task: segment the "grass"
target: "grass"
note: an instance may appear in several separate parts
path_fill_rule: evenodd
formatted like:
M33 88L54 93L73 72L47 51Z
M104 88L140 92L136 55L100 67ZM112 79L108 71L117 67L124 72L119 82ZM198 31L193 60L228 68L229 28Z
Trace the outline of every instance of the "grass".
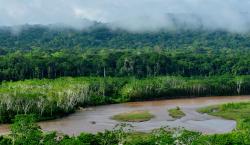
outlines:
M241 94L249 94L250 76L242 76L232 77L216 76L207 78L197 77L163 76L165 77L155 77L141 78L139 79L131 77L109 77L105 78L99 77L65 77L54 79L38 79L10 82L2 82L0 85L0 123L8 123L18 114L36 114L40 120L44 120L64 116L64 114L70 114L80 107L92 106L106 104L121 103L131 101L135 101L154 100L158 98L177 98L180 96L184 97L195 96L220 95L232 95L237 94L237 81L239 78L243 80ZM212 95L211 92L215 92Z
M132 111L130 112L118 114L112 117L113 121L114 120L125 122L142 122L147 121L153 118L155 116L150 113L148 112L150 111Z
M174 118L175 119L179 119L185 116L185 113L178 107L174 108L168 110L170 116Z
M134 133L130 133L127 137L126 141L127 141L129 145L132 144L142 144L146 142L150 142L151 136L152 134L151 133L137 132L132 132Z
M221 117L226 119L235 120L237 121L237 127L240 128L250 127L250 102L243 102L241 103L231 103L219 105L210 106L198 109L197 111L201 113L206 113L210 115Z
M246 119L250 118L250 102L243 102L241 103L231 103L219 105L211 106L203 108L198 109L197 111L201 113L206 113L210 115L219 116L228 119L238 120L239 119Z

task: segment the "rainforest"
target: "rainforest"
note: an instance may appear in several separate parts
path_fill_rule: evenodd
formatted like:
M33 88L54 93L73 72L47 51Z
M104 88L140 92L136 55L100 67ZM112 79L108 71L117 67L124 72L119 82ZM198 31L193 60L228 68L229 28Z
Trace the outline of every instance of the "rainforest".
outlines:
M0 144L44 144L48 145L59 144L79 144L102 145L125 144L131 145L138 144L188 144L192 145L207 144L227 145L232 144L250 144L249 128L250 74L250 33L239 34L220 30L213 31L201 29L197 30L180 30L132 33L121 29L111 29L100 23L96 24L87 30L77 30L69 28L52 28L46 25L22 25L19 33L13 33L13 27L0 27L0 34L0 123L0 131L2 135L0 139ZM80 112L86 114L96 110L100 107L107 110L109 105L114 114L108 115L102 112L97 116L102 116L110 121L116 121L113 129L102 127L105 131L94 128L89 132L83 129L80 134L71 129L74 135L65 133L58 130L46 131L40 126L39 122L53 121L71 117ZM145 123L157 120L158 114L148 106L160 107L165 100L174 101L161 108L169 118L178 122L195 114L204 117L210 116L210 120L224 121L231 120L230 125L237 124L232 128L221 132L217 130L199 130L186 128L182 126L173 127L166 124L161 127L145 131L141 131L133 127L137 123ZM143 108L133 108L133 103L139 102L137 106L144 101L152 104ZM99 120L90 119L89 124L83 123L82 126L99 125ZM131 106L119 112L119 107L126 106L126 102ZM182 99L187 99L185 104L177 102ZM217 96L212 102L208 100L212 97ZM7 124L7 131L1 129ZM191 111L186 105L190 103ZM188 103L188 99L195 101ZM193 103L200 99L200 103ZM208 99L206 103L202 98ZM155 101L160 104L155 105ZM172 120L162 120L167 122Z

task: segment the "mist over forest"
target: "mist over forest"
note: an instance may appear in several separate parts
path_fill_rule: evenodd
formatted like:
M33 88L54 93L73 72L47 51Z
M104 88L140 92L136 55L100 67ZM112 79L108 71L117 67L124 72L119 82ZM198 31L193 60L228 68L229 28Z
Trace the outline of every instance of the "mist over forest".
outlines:
M250 0L244 0L0 0L0 145L114 145L156 145L160 144L179 145L204 145L208 144L229 145L250 145L250 139L250 39ZM38 125L35 121L42 121Z
M17 26L27 24L33 25L36 24L46 25L51 24L56 24L63 25L77 29L86 29L98 22L108 24L109 27L113 29L121 29L133 32L158 31L164 29L168 30L179 29L193 29L202 28L206 30L220 30L239 33L244 33L250 31L250 12L249 8L250 4L249 0L241 0L240 2L237 0L162 0L142 0L138 1L130 0L122 1L124 0L104 0L100 1L96 0L83 0L85 1L77 0L68 1L60 0L30 0L32 1L24 0L0 0L0 8L1 12L0 17L0 26Z

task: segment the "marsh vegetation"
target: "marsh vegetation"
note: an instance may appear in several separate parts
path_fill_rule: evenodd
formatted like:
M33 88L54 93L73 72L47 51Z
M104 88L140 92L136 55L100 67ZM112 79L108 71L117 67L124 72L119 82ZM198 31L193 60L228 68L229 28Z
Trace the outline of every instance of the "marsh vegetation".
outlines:
M177 106L176 108L169 109L168 111L169 115L175 119L179 119L185 116L185 114L181 109L181 108Z
M45 79L37 80L39 79L11 82L2 82L0 86L0 104L1 102L0 111L0 123L9 122L18 114L36 114L38 119L41 120L49 119L59 117L73 112L79 107L83 107L91 105L95 105L117 103L140 100L150 100L162 98L171 98L186 97L219 95L241 95L250 93L250 76L240 76L236 77L228 76L223 76L204 78L196 77L198 78L182 77L167 76L165 77L154 77L141 79L137 79L133 77L121 77L117 78L113 77L108 77L104 78L98 77L81 77L75 78L67 77L55 79ZM238 79L240 81L240 88Z
M238 128L242 128L241 129L245 128L249 128L250 126L250 102L244 102L240 103L231 103L220 105L211 106L198 109L198 112L202 113L206 113L210 115L226 118L227 119L236 120L238 124Z
M136 111L134 111L123 113L118 114L112 117L112 119L119 121L126 122L142 122L147 121L153 118L155 116L153 115L148 111L140 110Z

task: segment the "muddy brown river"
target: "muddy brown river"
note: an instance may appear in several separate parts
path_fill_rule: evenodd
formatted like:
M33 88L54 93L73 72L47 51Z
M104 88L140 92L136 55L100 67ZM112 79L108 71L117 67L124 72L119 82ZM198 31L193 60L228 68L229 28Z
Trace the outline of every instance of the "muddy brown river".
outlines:
M183 127L187 129L209 134L214 133L223 133L232 131L236 126L236 122L232 120L226 120L221 118L199 113L195 111L198 108L211 105L233 102L250 101L250 96L219 96L217 97L205 97L197 98L177 99L154 101L134 102L119 104L107 105L87 108L78 110L77 112L70 115L66 117L54 120L41 122L39 124L43 130L48 131L58 131L58 132L70 135L77 135L82 132L86 132L95 133L107 129L111 129L120 122L110 119L114 115L125 112L137 110L147 110L151 112L156 117L148 121L136 123L129 123L134 126L134 130L139 131L149 131L153 129L167 126L170 127ZM169 116L167 110L178 106L185 112L186 116L180 119L175 120ZM9 125L0 125L0 134L6 134L9 130Z

